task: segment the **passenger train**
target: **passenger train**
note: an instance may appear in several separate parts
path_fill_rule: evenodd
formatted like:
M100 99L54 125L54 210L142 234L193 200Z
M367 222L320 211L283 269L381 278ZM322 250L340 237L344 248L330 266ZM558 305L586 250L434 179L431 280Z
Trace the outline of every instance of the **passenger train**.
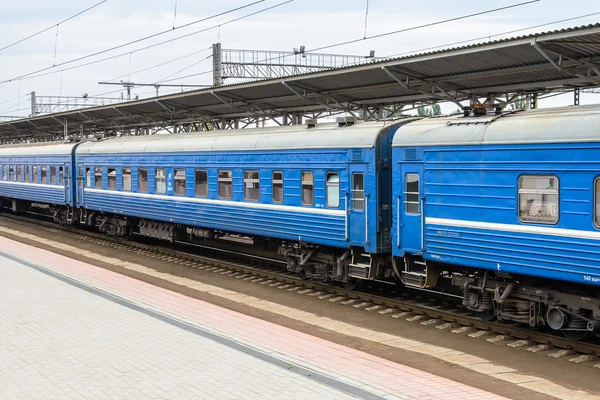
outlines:
M600 183L600 105L479 115L426 118L409 117L395 121L357 122L350 117L333 124L310 121L305 125L234 131L115 138L75 142L0 147L0 197L15 213L35 209L50 213L57 223L89 225L111 235L126 237L135 234L165 240L202 241L240 235L287 260L287 269L313 279L341 282L352 288L365 281L381 281L422 289L461 294L464 306L484 318L514 321L535 327L545 326L581 341L600 331Z

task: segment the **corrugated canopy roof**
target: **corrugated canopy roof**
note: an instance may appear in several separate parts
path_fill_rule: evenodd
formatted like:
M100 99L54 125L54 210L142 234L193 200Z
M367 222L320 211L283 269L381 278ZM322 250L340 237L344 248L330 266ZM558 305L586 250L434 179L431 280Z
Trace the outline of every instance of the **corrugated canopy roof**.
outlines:
M193 122L230 120L255 115L280 116L286 113L331 110L358 110L362 108L402 103L409 104L422 101L457 101L492 94L545 91L551 88L591 87L600 85L600 24L591 25L454 48L302 75L236 84L123 103L118 105L91 108L0 123L0 140L10 137L63 133L66 124L71 133L96 132L107 129L126 129L148 126L168 126Z

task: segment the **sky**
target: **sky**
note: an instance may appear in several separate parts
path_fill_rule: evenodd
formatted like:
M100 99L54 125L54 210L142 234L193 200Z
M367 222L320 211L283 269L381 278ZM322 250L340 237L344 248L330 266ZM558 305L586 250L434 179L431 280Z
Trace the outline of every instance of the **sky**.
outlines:
M62 21L103 0L0 1L0 116L26 116L30 114L30 93L35 91L37 96L97 96L114 98L127 95L120 85L99 85L103 81L117 82L121 80L152 84L169 78L171 84L208 85L212 83L212 63L210 47L219 41L224 49L291 50L303 45L309 50L350 40L368 37L522 2L518 0L474 3L465 1L341 0L266 0L239 10L216 17L211 16L251 4L258 0L106 0L90 10L57 26ZM533 3L501 11L327 49L323 53L367 55L373 49L377 57L419 52L435 46L442 48L453 47L452 43L483 37L490 38L478 42L600 22L600 2L596 0L540 0ZM572 93L540 101L540 108L572 104ZM75 62L70 61L160 32L167 32L156 37ZM143 98L154 96L155 88L151 87L134 87L132 94ZM581 104L600 103L600 94L582 94ZM190 36L145 50L135 51L144 47L188 34ZM47 28L52 29L8 48L2 48ZM111 56L116 56L109 60L77 68L72 67ZM234 22L229 21L273 6L277 7ZM557 23L553 22L592 13L597 15ZM182 89L162 87L160 94L178 92ZM442 110L449 112L455 109L455 105L443 105ZM207 19L185 27L181 26L202 19ZM541 24L549 24L542 27L527 29Z

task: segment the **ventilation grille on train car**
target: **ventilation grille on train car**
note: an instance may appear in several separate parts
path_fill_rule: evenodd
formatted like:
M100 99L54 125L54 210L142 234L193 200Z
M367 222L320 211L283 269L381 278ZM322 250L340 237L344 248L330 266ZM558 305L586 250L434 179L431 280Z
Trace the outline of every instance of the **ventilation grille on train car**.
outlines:
M351 154L351 160L354 162L362 162L363 160L363 150L361 149L352 149Z
M418 159L418 150L416 149L405 149L404 152L404 161L417 161Z

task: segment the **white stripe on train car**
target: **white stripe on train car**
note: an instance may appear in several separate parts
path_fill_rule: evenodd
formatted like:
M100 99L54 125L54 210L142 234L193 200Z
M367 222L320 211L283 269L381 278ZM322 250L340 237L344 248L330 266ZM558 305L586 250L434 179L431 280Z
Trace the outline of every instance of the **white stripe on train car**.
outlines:
M600 240L600 232L577 230L549 227L545 227L529 225L521 225L509 224L493 223L474 221L426 217L426 224L447 226L469 228L487 230L522 233L558 236L562 237L577 238Z
M253 202L242 202L201 198L193 198L181 196L172 196L118 191L89 188L85 188L85 193L99 193L107 195L118 195L130 197L148 198L158 200L174 201L204 204L209 204L232 207L250 208L268 210L283 211L314 214L336 216L345 217L345 211L341 210L314 208L292 206L276 205Z
M0 185L5 184L9 185L26 186L34 187L47 188L63 189L66 187L63 185L43 184L35 183L18 182L12 181L0 181Z

